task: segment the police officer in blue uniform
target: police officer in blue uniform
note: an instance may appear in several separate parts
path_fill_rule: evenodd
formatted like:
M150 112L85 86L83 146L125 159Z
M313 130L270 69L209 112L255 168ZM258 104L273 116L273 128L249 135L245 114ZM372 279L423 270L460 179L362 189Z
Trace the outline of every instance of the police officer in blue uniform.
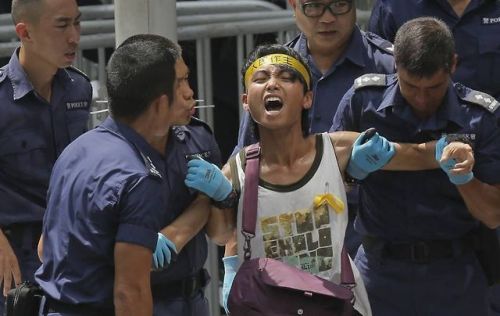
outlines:
M356 230L363 235L363 242L355 261L364 279L374 315L487 315L487 284L485 276L474 253L474 232L480 221L493 228L500 224L499 206L500 200L500 130L494 114L500 105L493 97L470 89L460 84L451 82L450 77L456 65L452 34L444 23L434 18L420 18L408 22L401 27L396 36L394 51L398 75L369 74L356 79L355 84L345 96L334 119L332 130L347 130L360 131L373 126L391 141L402 142L425 142L451 134L473 144L476 161L473 175L464 179L456 178L442 162L441 169L417 172L394 172L378 171L367 177L360 185L360 209L355 224Z
M137 35L128 39L116 49L108 65L107 74L107 85L111 115L101 126L83 135L67 147L55 164L49 188L47 210L44 218L42 264L36 274L36 279L46 294L48 315L153 315L153 303L150 282L150 273L152 265L152 252L156 249L158 234L162 223L173 221L173 214L167 212L167 202L171 199L164 157L167 140L171 127L189 123L194 104L191 91L185 83L187 68L182 59L180 47L168 40L158 35Z
M433 16L442 19L451 29L455 39L457 53L459 58L456 71L452 78L455 82L459 82L471 88L485 92L500 100L500 78L498 74L500 62L500 39L498 35L500 31L500 2L496 0L462 0L458 1L440 0L409 0L405 1L393 0L378 0L374 6L369 24L369 30L392 42L398 28L405 22L413 18L421 16Z
M209 275L203 267L207 258L207 245L205 225L208 221L210 200L205 197L204 201L199 201L198 192L190 189L182 183L187 173L187 163L193 159L202 159L217 165L221 166L221 153L209 126L202 121L193 117L187 126L175 126L170 134L167 145L166 158L169 198L167 204L167 212L170 218L175 218L175 221L170 220L164 223L165 228L160 232L176 245L170 264L163 264L167 268L152 272L151 280L154 303L154 316L169 315L197 316L210 315L208 302L204 295L204 289L209 281ZM192 204L196 206L197 210L191 210ZM209 233L209 237L217 238ZM187 235L185 230L190 230ZM230 232L230 227L226 230Z
M0 283L3 279L3 290L4 296L13 283L17 284L25 280L34 281L34 273L40 264L36 252L36 245L40 236L43 216L46 205L46 195L52 166L65 147L87 129L92 91L88 78L81 72L70 66L74 59L79 40L80 32L79 24L80 14L75 1L42 0L36 1L13 0L12 15L16 25L16 32L22 43L21 47L15 50L8 64L0 69L0 176ZM0 295L0 314L3 310L3 295Z
M382 73L386 74L394 72L394 60L392 54L392 44L371 33L361 31L356 24L356 14L355 1L349 0L327 2L319 0L289 0L289 5L293 8L298 28L303 32L288 44L305 57L312 74L313 104L309 112L310 118L310 132L317 133L328 131L331 125L331 121L344 94L352 85L356 78L366 73ZM356 213L357 189L353 188L348 195L350 222L346 236L347 247L351 255L355 255L359 242L359 238L355 236L352 226L352 220ZM256 142L256 138L253 134L250 115L246 111L240 125L238 143L232 154L237 153L245 146Z

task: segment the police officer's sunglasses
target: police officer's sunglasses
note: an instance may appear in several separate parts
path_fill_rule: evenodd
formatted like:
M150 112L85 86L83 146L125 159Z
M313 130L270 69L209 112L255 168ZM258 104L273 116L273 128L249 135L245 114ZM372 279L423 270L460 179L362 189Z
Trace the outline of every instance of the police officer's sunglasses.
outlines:
M326 12L327 8L333 16L342 15L347 13L351 10L352 6L352 1L346 1L338 0L327 3L315 2L305 2L302 6L302 11L306 17L320 17Z

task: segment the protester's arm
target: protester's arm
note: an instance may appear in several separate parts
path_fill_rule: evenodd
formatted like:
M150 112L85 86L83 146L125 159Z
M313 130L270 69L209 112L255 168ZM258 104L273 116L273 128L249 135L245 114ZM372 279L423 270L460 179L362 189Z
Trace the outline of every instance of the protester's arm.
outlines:
M402 170L413 171L433 169L439 168L439 164L435 159L435 149L436 141L433 141L420 144L394 143L396 152L393 158L381 169L388 170ZM443 149L448 154L450 159L455 159L458 163L456 167L456 172L466 172L471 171L474 163L473 151L470 145L460 142L452 142Z
M160 232L175 244L178 253L180 252L185 245L206 225L210 211L210 200L206 195L199 194L197 198L172 222L167 226L163 228Z
M206 228L207 235L217 244L221 246L227 244L232 237L236 222L236 212L234 207L226 208L222 209L212 205L209 217ZM230 168L228 164L223 167L222 172L227 179L231 182L231 173Z
M3 280L3 295L6 296L11 287L12 281L17 285L21 282L21 274L17 258L8 240L0 228L0 285Z
M391 149L387 146L388 144L384 138L378 135L374 135L380 139L380 148L363 148L363 155L371 155L375 154L376 159L371 159L376 165L374 170L382 169L385 170L399 170L414 171L440 168L435 158L435 147L436 141L419 144L397 143L392 143L394 150L394 154L388 154ZM353 152L353 144L361 144L358 139L361 134L355 132L345 131L337 131L330 134L331 141L334 146L340 170L345 171L351 159L355 159L352 154ZM455 171L462 172L470 171L474 162L472 151L470 145L457 142L453 142L446 147L444 151L449 152L450 156L460 162ZM363 143L370 146L370 141L364 142Z
M140 316L151 316L153 311L153 306L150 282L150 275L152 251L142 246L121 242L115 244L114 254L115 270L114 293L115 316L122 316L135 315Z

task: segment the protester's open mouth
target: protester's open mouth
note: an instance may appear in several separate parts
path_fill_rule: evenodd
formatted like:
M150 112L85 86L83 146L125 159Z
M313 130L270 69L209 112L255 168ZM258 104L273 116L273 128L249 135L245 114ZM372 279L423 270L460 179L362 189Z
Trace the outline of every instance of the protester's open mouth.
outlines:
M283 106L283 102L282 102L281 98L274 96L270 96L272 97L267 97L264 104L266 111L280 111Z

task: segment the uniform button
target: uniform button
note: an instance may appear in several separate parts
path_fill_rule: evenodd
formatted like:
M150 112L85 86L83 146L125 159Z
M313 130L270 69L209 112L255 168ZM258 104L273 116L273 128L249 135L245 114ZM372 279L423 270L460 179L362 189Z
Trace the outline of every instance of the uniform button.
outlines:
M304 311L303 313L303 309L298 309L297 311L297 315L303 315Z

